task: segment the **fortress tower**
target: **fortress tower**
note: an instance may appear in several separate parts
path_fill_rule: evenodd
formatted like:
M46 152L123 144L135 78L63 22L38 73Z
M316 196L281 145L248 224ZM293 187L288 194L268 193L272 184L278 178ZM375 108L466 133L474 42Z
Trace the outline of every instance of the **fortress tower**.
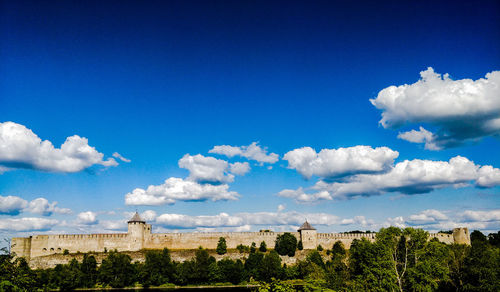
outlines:
M453 231L453 235L454 243L461 244L465 244L469 245L471 244L470 237L468 230L468 228L454 228Z
M309 224L306 220L298 230L298 231L300 235L300 239L302 242L304 250L305 249L315 249L317 246L317 230Z
M144 241L148 238L151 233L151 225L146 223L140 216L137 211L133 216L128 222L128 233L127 233L129 240L129 250L139 250L144 248Z

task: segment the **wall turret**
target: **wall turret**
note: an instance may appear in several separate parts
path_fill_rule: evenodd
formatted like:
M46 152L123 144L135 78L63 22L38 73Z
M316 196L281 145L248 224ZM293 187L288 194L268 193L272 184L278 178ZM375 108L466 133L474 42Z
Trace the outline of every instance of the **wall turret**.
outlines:
M470 245L471 243L468 228L463 227L465 228L454 228L453 231L453 235L454 243L461 244L465 244Z
M306 220L298 230L298 231L300 235L300 239L302 242L304 250L305 249L316 249L317 245L317 230L309 224Z
M137 211L132 218L128 222L128 230L129 244L130 250L138 250L143 249L145 237L145 233L150 234L150 225L146 224L146 223L140 216ZM149 227L149 233L147 231Z

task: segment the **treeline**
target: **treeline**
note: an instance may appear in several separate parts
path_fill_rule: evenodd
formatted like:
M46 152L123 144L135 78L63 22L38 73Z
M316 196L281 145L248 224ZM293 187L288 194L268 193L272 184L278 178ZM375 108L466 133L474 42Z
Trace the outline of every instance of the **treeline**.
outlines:
M219 283L235 284L261 282L261 291L274 291L292 289L290 283L300 282L304 285L300 288L305 291L317 289L337 291L498 291L500 284L500 232L486 236L475 230L471 235L472 246L454 244L448 245L433 239L428 241L428 233L420 229L388 227L377 232L375 243L364 239L353 241L350 250L346 250L341 242L337 242L331 247L324 247L324 251L314 250L310 251L305 259L291 266L284 265L277 251L283 254L291 254L291 249L296 249L299 243L285 235L277 240L274 250L269 250L264 246L251 246L246 261L225 258L218 261L203 248L196 250L194 258L184 262L174 262L168 249L146 251L144 263L132 262L131 256L111 250L99 267L94 256L85 254L81 263L74 259L67 264L61 264L52 269L38 270L31 270L23 258L13 259L12 255L2 255L0 259L0 291L31 291L52 289L71 290L75 288L111 287L214 284ZM221 244L216 253L225 254L225 241L221 240Z

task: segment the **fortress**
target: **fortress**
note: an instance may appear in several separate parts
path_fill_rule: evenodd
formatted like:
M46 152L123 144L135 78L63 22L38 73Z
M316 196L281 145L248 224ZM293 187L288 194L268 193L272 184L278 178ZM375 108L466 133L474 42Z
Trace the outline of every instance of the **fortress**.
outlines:
M11 244L11 251L19 257L24 257L29 261L37 257L55 254L61 254L66 250L71 253L84 252L102 252L106 250L131 251L138 251L144 249L159 249L168 248L172 250L189 249L196 249L201 246L210 249L216 249L220 236L225 238L228 249L234 249L241 244L249 246L254 242L259 245L263 240L268 247L273 247L277 236L285 232L262 231L258 232L220 232L198 233L152 233L151 225L142 220L137 212L128 222L128 232L120 234L94 234L56 235L36 235L24 238L13 238ZM349 248L353 240L364 238L374 242L376 233L361 233L357 234L335 233L319 233L307 221L295 232L289 232L302 241L304 249L315 249L319 244L328 249L337 241L341 241L345 247ZM455 228L452 234L440 233L431 233L429 238L436 238L441 242L449 244L455 243L464 244L470 244L468 228Z

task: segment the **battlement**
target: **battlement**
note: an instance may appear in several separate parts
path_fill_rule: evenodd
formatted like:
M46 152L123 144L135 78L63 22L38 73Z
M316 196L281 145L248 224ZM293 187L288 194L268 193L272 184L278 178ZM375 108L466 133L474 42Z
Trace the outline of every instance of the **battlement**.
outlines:
M215 249L220 238L225 237L227 248L233 249L241 244L249 246L253 243L258 244L265 242L268 247L273 247L277 237L285 232L262 231L256 232L201 232L179 233L151 233L152 226L141 219L137 212L128 223L128 233L76 234L36 235L24 238L12 238L12 250L17 255L28 259L52 254L63 253L67 250L69 253L88 252L101 252L106 250L131 251L137 251L143 249L196 249L201 246L210 249ZM328 249L337 241L342 242L346 248L349 248L352 242L364 238L370 241L375 241L377 233L319 233L306 221L297 232L288 232L303 242L304 249L315 249L319 244ZM442 242L449 243L471 244L467 228L455 228L452 234L440 233L429 233L429 239L435 238Z

